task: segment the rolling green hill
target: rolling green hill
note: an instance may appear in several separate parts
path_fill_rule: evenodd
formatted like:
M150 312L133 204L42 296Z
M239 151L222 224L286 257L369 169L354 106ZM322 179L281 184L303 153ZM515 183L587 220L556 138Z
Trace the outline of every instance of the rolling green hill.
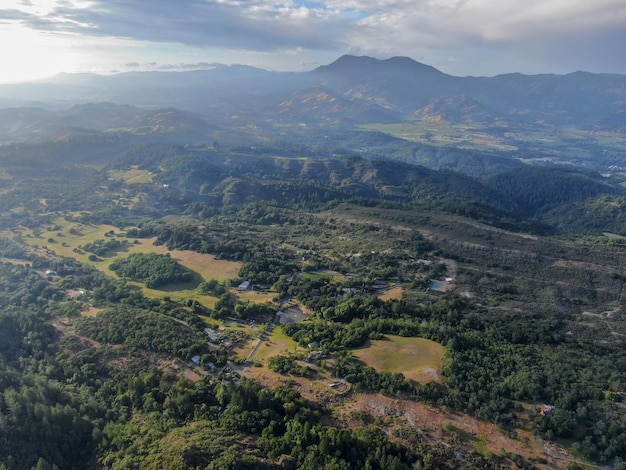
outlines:
M346 56L308 73L278 73L240 66L220 66L193 73L63 74L49 81L0 87L0 149L0 470L65 469L426 469L547 469L584 466L621 468L626 460L626 298L626 197L623 172L625 76L589 74L479 77L454 77L405 57L386 59Z

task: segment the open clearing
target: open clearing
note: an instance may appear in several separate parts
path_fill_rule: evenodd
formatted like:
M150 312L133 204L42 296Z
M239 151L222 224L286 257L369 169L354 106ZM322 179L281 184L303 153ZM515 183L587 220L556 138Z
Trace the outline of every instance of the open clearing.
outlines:
M127 170L109 170L109 177L117 180L121 179L127 183L150 183L153 181L153 177L151 173L147 170L143 170L139 169L135 166L133 166Z
M271 357L289 352L296 352L299 348L297 343L284 333L281 327L276 326L271 332L268 338L255 357L255 362L260 362L265 363L265 361Z
M48 248L63 256L72 257L96 267L110 275L115 274L107 268L117 257L124 257L132 253L153 253L164 254L169 253L172 258L190 270L199 274L205 279L215 279L219 281L223 281L236 278L242 263L226 260L220 260L209 254L201 254L196 252L183 250L170 250L164 245L154 245L155 238L145 239L138 239L136 243L131 245L126 249L105 258L100 262L92 262L88 260L88 254L77 254L73 249L99 239L106 239L105 234L111 230L115 230L115 227L105 225L99 226L86 226L78 224L80 235L75 235L64 232L73 226L64 227L63 237L58 237L59 231L45 231L38 237L25 239L31 243L47 244ZM51 244L46 240L56 237L57 243ZM131 241L133 240L124 238L126 240Z
M393 288L387 290L380 295L378 296L381 300L386 301L394 299L400 300L402 297L402 288L400 287L391 287Z
M201 254L196 252L185 250L169 250L166 246L162 245L154 246L154 239L139 240L140 244L130 249L129 252L136 252L166 254L169 253L172 258L188 269L202 276L205 280L214 279L220 281L224 281L237 278L241 263L233 261L216 259L213 255L207 254Z
M442 364L445 348L436 342L422 338L412 338L390 335L386 335L384 339L371 341L365 347L353 350L354 355L364 362L378 371L394 373L401 373L407 378L420 383L426 383L432 381L440 382L439 370Z
M70 222L61 217L54 221L54 225L45 230L33 231L25 228L21 230L22 239L32 246L44 251L50 250L60 256L74 258L83 263L91 265L111 277L118 277L109 267L115 259L128 256L133 253L147 253L168 254L176 261L195 274L195 281L183 284L171 284L155 289L149 289L141 282L131 282L131 284L141 287L144 294L150 298L162 298L165 294L174 300L195 299L212 309L217 299L199 294L195 288L200 281L213 279L222 282L237 278L242 263L226 260L216 259L213 255L184 250L170 250L164 245L154 245L155 238L133 240L124 237L117 228L109 225L95 225ZM128 246L99 258L100 262L88 259L90 254L79 248L97 240L106 240L113 238L130 242ZM252 292L247 300L256 303L266 303L275 295L269 294L257 295Z
M391 425L398 422L403 422L422 431L425 439L440 443L443 439L442 434L456 434L459 439L476 448L479 452L499 454L503 451L521 455L529 459L537 460L542 459L545 463L535 465L539 469L562 469L569 468L567 460L553 458L545 454L537 445L529 430L516 429L516 438L508 437L494 425L468 416L413 401L367 393L368 394L358 394L345 406L344 417L353 410L364 411L384 420ZM564 457L570 457L563 449L559 449Z
M209 254L202 254L185 250L170 250L164 245L154 245L155 238L134 240L116 235L115 237L121 240L125 240L131 243L127 248L111 253L98 262L89 261L89 253L78 253L73 250L97 240L111 238L110 232L116 233L120 230L110 225L92 225L70 222L58 217L52 230L43 230L36 234L26 231L24 240L31 245L46 246L60 256L72 257L84 263L92 265L109 275L116 276L108 267L116 258L128 256L132 253L153 253L164 254L169 253L172 258L188 269L198 274L205 280L213 279L224 281L236 278L242 263L226 260L220 260Z
M268 304L275 303L275 299L277 295L276 292L266 292L248 291L246 292L237 292L237 296L241 301L246 302L246 301L257 304Z

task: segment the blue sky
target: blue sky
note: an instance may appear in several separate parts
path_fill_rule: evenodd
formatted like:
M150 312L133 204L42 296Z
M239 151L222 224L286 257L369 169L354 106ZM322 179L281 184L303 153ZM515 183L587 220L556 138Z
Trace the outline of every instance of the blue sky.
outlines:
M598 72L626 73L626 0L322 0L318 1L228 0L4 0L0 6L0 83L40 78L64 71L106 73L133 70L179 70L203 68L212 63L247 64L271 70L308 70L331 62L343 54L368 55L380 58L407 56L454 75L492 75L511 72L534 73L567 73L579 70Z

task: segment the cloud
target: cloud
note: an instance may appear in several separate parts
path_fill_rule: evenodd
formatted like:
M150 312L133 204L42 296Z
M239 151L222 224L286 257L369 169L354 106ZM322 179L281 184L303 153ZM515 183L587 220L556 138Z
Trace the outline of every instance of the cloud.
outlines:
M145 41L178 43L201 47L205 46L262 51L271 51L301 47L306 49L333 48L338 45L334 38L341 37L341 28L350 25L338 12L333 12L323 8L311 8L289 2L224 0L218 1L194 0L181 0L174 2L170 0L135 1L117 0L93 0L85 8L77 3L57 3L53 9L43 16L22 10L0 10L0 19L17 20L34 29L88 35L135 39Z
M522 70L532 73L540 71L570 71L579 69L626 72L626 66L623 46L626 33L626 1L617 0L486 0L327 0L326 4L333 9L359 9L364 14L357 22L357 26L347 30L345 41L361 53L377 56L406 55L416 58L422 56L452 73L472 66L472 74L478 70L470 62L481 60L483 67L482 73ZM456 56L466 52L469 57L452 63L446 57Z
M621 0L461 0L178 0L24 0L12 9L0 10L0 22L18 23L34 30L83 36L112 38L140 41L151 44L180 44L202 49L215 48L233 51L251 51L265 54L302 55L309 51L334 51L338 54L349 52L379 56L402 55L427 58L439 53L442 63L449 63L447 57L459 55L459 51L482 48L495 54L516 53L549 61L579 58L597 63L623 62L622 43L612 42L622 39L626 30L626 2ZM574 42L584 46L578 51L567 50Z
M547 37L563 36L624 27L626 23L626 3L622 0L474 0L331 0L317 2L262 0L133 0L93 0L87 3L76 0L48 2L46 14L34 13L42 9L25 8L0 11L0 19L21 21L34 29L133 39L154 42L170 42L202 47L206 46L263 51L300 48L311 49L326 49L353 47L364 49L394 49L412 47L444 47L468 41L483 42L513 42L538 36Z
M223 67L223 64L202 62L192 63L168 64L147 64L145 69L167 71L183 71L204 70L208 70L213 69L219 67Z
M334 8L361 8L370 14L359 21L359 27L351 31L362 47L373 47L384 48L388 45L395 47L448 47L467 43L502 44L534 39L540 37L546 40L587 34L626 27L626 4L621 0L599 0L592 2L585 0L419 0L415 1L397 0L366 0L357 2L350 0L328 0L328 4Z

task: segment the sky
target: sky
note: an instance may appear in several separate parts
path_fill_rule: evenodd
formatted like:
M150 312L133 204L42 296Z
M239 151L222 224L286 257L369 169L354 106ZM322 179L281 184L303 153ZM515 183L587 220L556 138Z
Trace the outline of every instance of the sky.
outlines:
M304 71L330 63L345 54L366 55L382 59L397 56L407 56L456 76L491 76L510 72L563 74L581 70L599 73L626 73L626 0L213 0L0 0L0 83L40 79L61 72L90 72L104 74L137 70L185 70L210 68L213 63L250 65L276 71Z

